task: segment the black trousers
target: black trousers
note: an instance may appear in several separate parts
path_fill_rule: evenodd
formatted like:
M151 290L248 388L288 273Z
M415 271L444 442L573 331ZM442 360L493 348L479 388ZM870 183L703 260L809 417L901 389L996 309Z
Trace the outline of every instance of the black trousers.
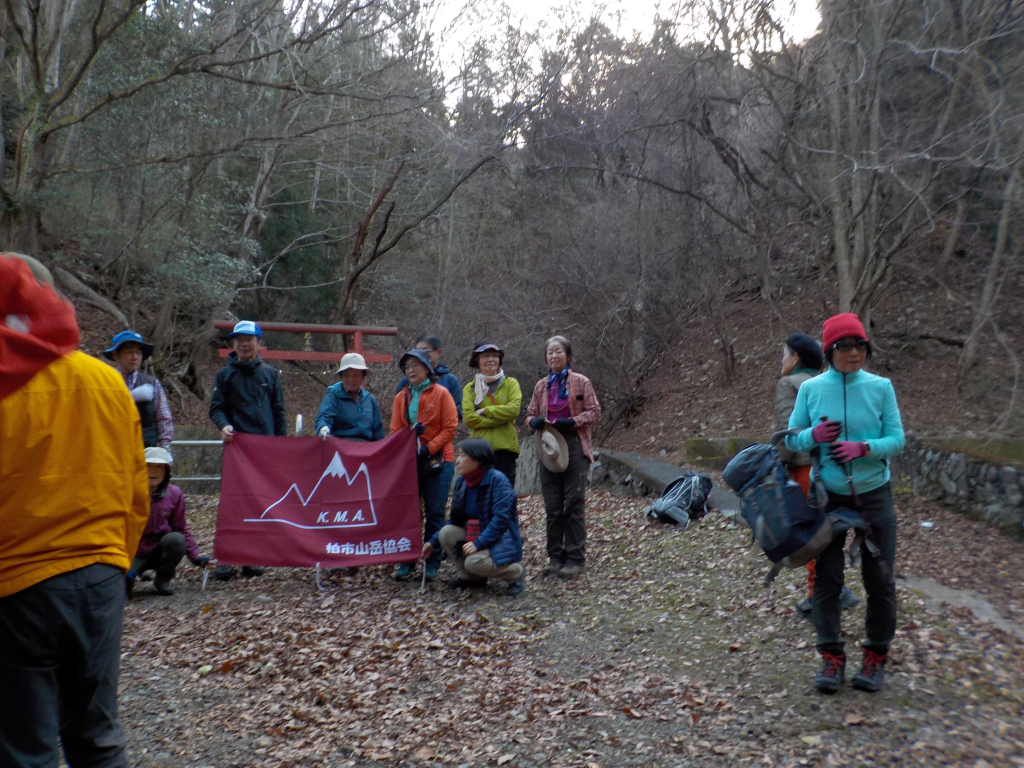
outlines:
M514 488L516 476L516 466L518 454L509 450L494 450L495 462L494 467L507 477Z
M580 439L575 432L566 432L565 436L569 451L568 468L562 473L553 473L541 463L540 476L547 518L547 553L550 560L567 564L585 564L586 525L585 512L585 493L588 481L590 461L583 452Z
M864 544L861 549L862 577L866 593L866 637L862 646L877 653L886 653L895 633L897 605L894 578L894 562L896 546L896 520L891 489L888 483L882 487L859 495L860 505L856 505L852 497L829 494L828 512L842 506L860 512L869 527L869 536L878 548L884 565L870 553ZM844 549L847 536L838 536L817 559L812 600L813 618L817 633L817 647L819 651L838 653L843 651L844 645L841 634L840 594L844 583L845 556Z
M147 570L155 570L157 579L162 582L173 580L176 568L186 553L186 541L183 534L176 532L169 532L162 537L157 547L144 557L136 557L131 566L131 570L138 575Z
M125 597L124 571L109 565L95 564L46 580L0 600L0 765L4 768L58 768L61 745L69 768L121 768L127 765L124 733L116 712L121 632Z

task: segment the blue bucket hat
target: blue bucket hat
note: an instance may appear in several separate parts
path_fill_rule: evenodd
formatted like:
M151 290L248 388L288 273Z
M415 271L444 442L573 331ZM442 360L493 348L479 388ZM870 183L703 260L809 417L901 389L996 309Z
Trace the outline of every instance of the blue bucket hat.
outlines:
M154 350L154 345L145 342L141 334L130 330L125 330L112 337L110 348L106 349L101 353L109 360L113 360L114 353L123 345L127 343L135 343L141 346L144 360L150 357Z
M258 325L252 321L243 321L237 322L230 334L228 336L228 340L240 335L247 335L256 337L262 339L262 331Z
M400 357L399 368L404 370L405 364L409 357L413 357L426 366L431 375L435 374L434 368L426 351L418 349L412 349Z

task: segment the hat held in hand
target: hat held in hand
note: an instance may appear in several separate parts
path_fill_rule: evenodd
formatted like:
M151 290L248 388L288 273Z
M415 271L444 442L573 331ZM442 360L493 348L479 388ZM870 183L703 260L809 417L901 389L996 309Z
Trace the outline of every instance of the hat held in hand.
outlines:
M567 470L569 459L569 452L568 445L563 435L548 423L535 432L534 439L537 457L548 470L555 473L562 473Z

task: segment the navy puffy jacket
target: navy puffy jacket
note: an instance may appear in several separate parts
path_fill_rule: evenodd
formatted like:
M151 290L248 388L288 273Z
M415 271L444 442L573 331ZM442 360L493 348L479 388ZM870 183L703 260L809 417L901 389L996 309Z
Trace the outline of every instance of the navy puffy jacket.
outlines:
M467 489L463 477L457 478L451 504L451 524L464 527L466 519L466 493L475 491L477 495L475 507L480 523L481 532L474 542L478 550L488 550L496 567L522 561L522 540L519 527L516 494L508 478L496 469L490 468L475 489ZM438 544L438 533L430 540L436 550Z

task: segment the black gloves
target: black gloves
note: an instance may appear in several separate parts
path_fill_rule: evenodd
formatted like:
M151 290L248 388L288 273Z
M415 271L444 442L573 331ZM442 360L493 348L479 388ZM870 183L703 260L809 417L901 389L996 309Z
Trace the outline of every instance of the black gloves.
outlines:
M421 445L418 450L418 455L423 457L427 457L431 455L429 449L426 445Z
M416 422L413 426L413 430L416 436L418 437L424 434L426 428L422 423Z
M543 417L538 416L530 420L529 423L530 428L534 430L538 430L544 426L545 420Z
M576 425L574 418L561 418L555 420L552 424L555 428L561 431L566 431L571 429L575 429Z

